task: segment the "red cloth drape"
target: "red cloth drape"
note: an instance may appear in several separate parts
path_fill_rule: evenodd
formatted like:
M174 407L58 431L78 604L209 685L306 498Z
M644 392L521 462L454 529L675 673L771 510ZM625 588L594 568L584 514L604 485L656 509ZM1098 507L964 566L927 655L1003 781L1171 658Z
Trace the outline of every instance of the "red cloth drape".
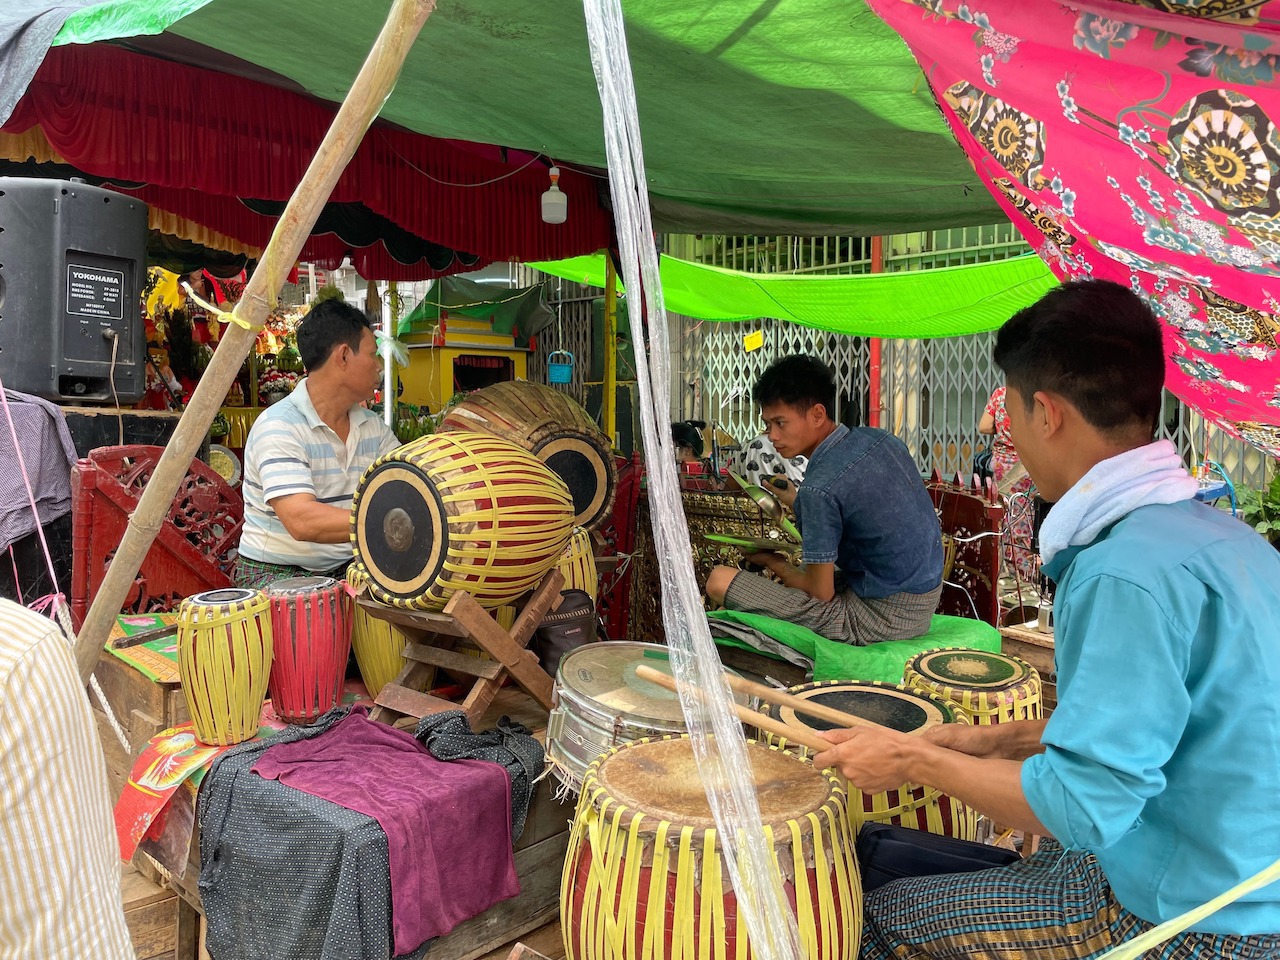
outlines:
M104 44L52 48L4 130L18 134L38 124L55 150L68 162L91 175L146 183L136 194L154 204L253 245L264 246L275 219L253 213L233 198L287 200L332 121L333 106L257 82L144 56ZM549 183L544 164L492 159L484 151L376 124L368 132L330 199L338 202L357 201L418 237L489 260L551 260L594 251L609 244L610 216L600 205L592 178L562 168L560 187L569 197L569 222L552 226L541 221L540 196ZM377 276L390 279L395 263L379 245L360 251L367 262L386 261ZM350 246L330 237L339 250L328 250L325 238L313 238L312 251L339 260ZM435 275L421 263L415 275Z

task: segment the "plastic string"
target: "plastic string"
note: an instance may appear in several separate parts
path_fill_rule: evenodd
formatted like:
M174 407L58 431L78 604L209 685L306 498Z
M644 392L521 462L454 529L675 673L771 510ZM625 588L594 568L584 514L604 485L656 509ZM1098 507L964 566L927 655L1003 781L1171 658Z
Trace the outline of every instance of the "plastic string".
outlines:
M76 633L67 607L65 595L58 590L57 576L36 504L33 488L18 439L15 425L3 381L0 377L0 403L3 407L10 435L23 480L28 501L35 523L35 530L43 552L54 593L35 602L30 608L47 615L57 623L69 645L74 648ZM126 752L132 753L131 744L94 674L90 679L90 687L104 713L109 725ZM15 565L15 588L17 574Z
M670 344L651 217L633 81L619 0L584 0L591 59L601 100L611 193L621 255L620 270L636 317L642 306L651 342L647 350L643 336L633 336L653 533L663 589L663 613L673 669L699 772L720 837L725 861L750 938L753 955L761 960L799 960L802 955L796 922L782 888L774 848L763 827L744 738L709 630L694 575L688 527L681 503L670 424Z

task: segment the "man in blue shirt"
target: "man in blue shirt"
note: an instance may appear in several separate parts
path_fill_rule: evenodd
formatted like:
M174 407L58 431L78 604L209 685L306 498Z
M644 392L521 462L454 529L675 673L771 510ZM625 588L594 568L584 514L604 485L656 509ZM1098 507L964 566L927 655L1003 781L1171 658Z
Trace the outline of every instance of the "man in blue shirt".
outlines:
M1011 866L970 873L898 880L868 894L862 958L1089 958L1206 902L1269 867L1280 852L1280 553L1244 524L1192 499L1197 487L1170 443L1150 440L1161 408L1164 356L1160 327L1144 300L1117 283L1090 281L1066 283L1011 319L999 332L994 357L1005 373L1012 439L1039 490L1056 504L1040 533L1046 573L1056 581L1055 636L1058 706L1050 719L980 727L944 726L916 738L878 729L836 730L825 735L834 745L814 759L817 766L836 766L862 791L882 791L908 781L935 786L1008 826L1051 837L1037 853ZM1163 959L1280 957L1280 885L1271 883L1193 924L1157 954Z
M891 434L871 427L849 428L832 420L836 390L829 368L814 356L794 355L771 364L754 387L752 398L760 406L770 442L782 457L806 456L810 462L798 492L781 492L781 499L793 502L802 537L801 566L795 566L779 553L758 553L748 559L772 571L781 582L729 567L715 567L707 580L707 596L731 609L768 615L807 627L828 638L860 645L882 640L914 638L927 632L941 592L942 551L939 518L905 445Z

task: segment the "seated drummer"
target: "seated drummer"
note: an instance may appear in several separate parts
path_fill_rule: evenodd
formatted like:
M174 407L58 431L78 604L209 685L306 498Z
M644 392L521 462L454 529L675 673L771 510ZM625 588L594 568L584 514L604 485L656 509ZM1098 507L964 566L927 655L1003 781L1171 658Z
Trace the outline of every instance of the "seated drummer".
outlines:
M837 745L815 757L816 766L835 766L863 791L882 791L909 782L937 787L1007 826L1056 838L1014 865L968 873L897 880L868 893L862 958L1092 958L1231 889L1280 858L1280 590L1280 555L1261 536L1225 513L1192 500L1197 488L1172 443L1150 440L1162 406L1165 353L1160 326L1145 302L1122 285L1094 280L1064 284L1009 320L999 332L993 356L1005 373L1012 438L1037 488L1056 504L1040 531L1045 570L1056 581L1055 634L1058 704L1050 719L978 726L943 725L918 738L880 729L833 730L823 735ZM1273 883L1214 913L1143 956L1186 959L1280 957L1280 883Z
M754 387L751 398L760 406L770 440L780 456L809 458L805 479L798 489L778 491L779 498L794 506L802 537L801 566L795 566L777 552L754 553L748 559L776 574L781 582L723 565L712 570L706 586L708 597L730 609L762 614L802 625L830 639L861 645L883 640L915 638L927 632L941 592L942 550L938 516L908 450L900 440L883 430L867 427L849 428L832 420L836 390L829 368L814 356L796 355L781 359L768 368Z
M399 445L394 435L378 415L362 406L381 384L383 370L371 326L360 310L341 301L328 299L316 305L303 319L297 329L298 349L307 373L289 396L268 408L254 423L245 445L243 490L245 519L234 578L239 587L260 588L272 581L290 577L324 575L341 577L352 558L350 522L352 498L361 476L377 457Z

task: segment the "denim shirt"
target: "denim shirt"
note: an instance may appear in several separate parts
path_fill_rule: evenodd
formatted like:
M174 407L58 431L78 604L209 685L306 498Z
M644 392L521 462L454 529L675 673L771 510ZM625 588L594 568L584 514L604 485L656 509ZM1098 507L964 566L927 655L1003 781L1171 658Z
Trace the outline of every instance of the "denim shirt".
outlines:
M880 429L863 427L852 430L840 424L814 451L794 506L802 534L802 559L805 564L835 563L847 586L861 598L878 599L898 593L924 594L940 586L943 556L938 516L909 452L900 439Z

